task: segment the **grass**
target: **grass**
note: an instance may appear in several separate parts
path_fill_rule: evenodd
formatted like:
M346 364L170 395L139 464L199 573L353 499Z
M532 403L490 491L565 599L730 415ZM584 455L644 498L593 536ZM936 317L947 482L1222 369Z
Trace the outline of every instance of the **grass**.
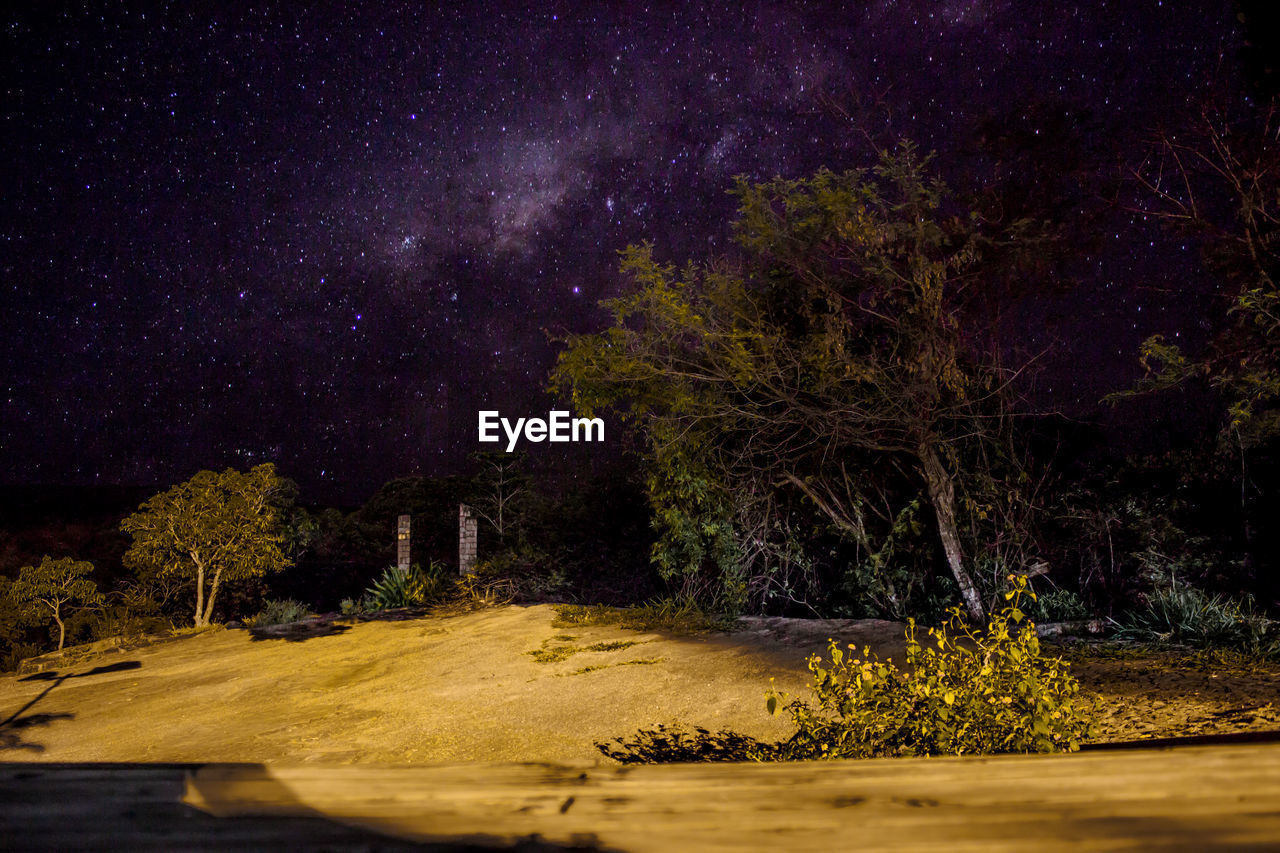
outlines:
M556 642L566 643L575 639L573 635L560 634L545 640L540 648L526 652L535 662L546 664L561 662L576 654L586 652L608 652L622 650L640 644L645 641L628 640L604 641L581 647L569 644L551 645ZM603 668L607 665L594 668Z
M668 598L630 608L616 608L603 605L561 605L556 608L556 616L552 623L553 627L617 626L629 630L678 634L695 634L730 631L736 626L736 619L725 615L708 613L691 600Z
M1118 626L1117 637L1156 645L1185 646L1202 649L1232 650L1263 659L1280 659L1280 623L1274 622L1258 611L1250 598L1238 600L1226 596L1210 594L1190 586L1159 588L1148 595L1144 607L1129 614Z
M553 646L549 647L544 643L542 648L528 651L525 654L533 658L534 662L545 664L556 663L567 659L580 651L576 646Z
M589 651L604 652L624 649L638 644L642 641L628 640L619 640L596 643L586 647L584 650Z
M567 675L580 675L609 668L634 665L651 665L663 662L665 658L659 657L654 658L645 658L613 663L592 665L586 666Z

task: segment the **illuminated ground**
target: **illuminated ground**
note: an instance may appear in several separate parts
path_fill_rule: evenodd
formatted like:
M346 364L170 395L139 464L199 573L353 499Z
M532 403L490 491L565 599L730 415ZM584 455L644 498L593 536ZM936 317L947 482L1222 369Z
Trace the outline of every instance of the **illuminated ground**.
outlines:
M305 640L256 640L243 630L217 630L154 646L109 654L31 676L0 677L0 760L74 762L258 762L396 764L484 761L589 762L601 758L592 744L660 723L682 722L776 738L787 733L782 720L765 715L762 694L773 676L780 688L806 694L803 659L834 632L845 642L872 643L883 656L901 656L900 627L886 622L814 623L797 620L753 620L733 635L682 637L641 634L616 627L554 628L551 606L505 607L454 616L360 623ZM1099 696L1101 720L1097 741L1280 728L1280 668L1193 667L1183 658L1128 654L1083 658L1075 664L1085 688ZM527 653L541 650L561 659L542 663Z

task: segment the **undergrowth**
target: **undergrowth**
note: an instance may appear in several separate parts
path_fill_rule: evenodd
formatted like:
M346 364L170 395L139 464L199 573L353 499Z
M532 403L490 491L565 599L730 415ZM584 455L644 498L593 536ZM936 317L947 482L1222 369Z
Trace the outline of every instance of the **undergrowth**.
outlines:
M435 604L446 600L454 591L454 585L450 583L444 565L434 560L425 567L415 563L407 571L395 566L387 568L381 577L366 592L366 598L370 600L376 609L385 609Z
M1163 646L1188 646L1200 649L1232 650L1250 657L1274 660L1280 659L1280 625L1257 611L1251 598L1235 599L1220 595L1213 595L1186 584L1159 588L1148 595L1143 608L1130 614L1117 625L1116 638Z
M983 632L968 626L958 607L945 627L927 630L928 643L918 641L914 621L907 627L907 667L903 669L864 650L864 658L846 654L834 640L828 644L828 661L815 654L808 659L814 697L811 701L792 699L771 689L765 695L769 713L789 713L796 732L787 740L769 744L736 732L661 726L596 746L605 755L623 763L652 763L682 761L762 761L928 755L1075 751L1091 729L1090 705L1080 699L1078 683L1063 660L1042 654L1038 636L1020 606L1024 597L1035 600L1024 577L1013 577L1005 608L993 615Z
M556 608L556 615L552 623L554 627L615 626L630 630L679 634L692 634L731 631L737 623L733 617L707 612L691 599L664 598L630 608L616 608L603 605L561 605Z
M266 600L257 614L246 622L256 628L294 623L313 615L307 606L294 600Z

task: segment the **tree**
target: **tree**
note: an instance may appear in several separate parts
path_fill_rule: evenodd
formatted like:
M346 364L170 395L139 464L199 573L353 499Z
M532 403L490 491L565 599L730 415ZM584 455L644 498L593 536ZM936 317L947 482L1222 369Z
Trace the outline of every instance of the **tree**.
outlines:
M1202 352L1191 356L1160 334L1143 341L1139 356L1146 373L1135 392L1163 390L1203 376L1227 403L1222 432L1243 449L1280 435L1280 98L1267 104L1230 111L1211 100L1203 104L1182 133L1158 133L1149 143L1144 161L1129 170L1139 193L1134 209L1202 242L1206 265L1219 276L1221 301L1226 311L1211 342ZM1132 391L1112 395L1112 400L1132 395Z
M570 337L552 376L553 385L571 392L578 412L613 406L642 426L651 447L650 497L660 538L654 560L670 574L681 560L713 560L726 572L743 554L742 522L735 510L763 493L799 492L868 556L884 553L885 543L921 499L933 509L938 543L972 620L984 618L983 600L966 566L956 493L963 459L980 459L979 445L1000 440L996 427L1010 379L981 319L1005 263L1025 238L1025 222L1001 229L973 212L950 213L946 191L914 147L905 142L868 169L753 185L740 178L734 190L740 201L736 237L745 259L677 268L657 262L649 245L624 251L622 270L639 285L634 292L608 302L614 325L602 333ZM892 603L901 596L889 574L880 574L884 596Z
M526 472L527 458L523 453L507 453L495 451L482 451L471 454L470 459L478 464L480 469L473 481L475 490L474 507L479 515L491 524L502 542L506 542L510 533L519 531L530 495L530 478Z
M94 568L90 562L63 558L55 560L46 555L39 566L25 566L20 569L19 577L10 586L9 595L18 607L20 615L37 622L51 617L59 628L58 650L63 649L66 633L63 618L67 610L76 604L82 607L101 604L104 600L95 583L88 578Z
M124 556L124 566L144 574L175 575L195 581L195 626L209 626L219 590L223 584L285 569L291 563L285 551L286 541L281 502L287 490L270 462L243 473L230 468L219 474L204 469L187 481L149 499L121 523L121 530L133 537L133 543Z

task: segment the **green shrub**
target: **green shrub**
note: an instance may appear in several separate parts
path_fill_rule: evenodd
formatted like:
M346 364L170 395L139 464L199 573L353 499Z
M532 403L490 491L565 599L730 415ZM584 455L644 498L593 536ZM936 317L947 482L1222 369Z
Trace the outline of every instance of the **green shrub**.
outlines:
M814 706L797 699L783 706L786 696L770 690L766 698L770 713L788 712L798 731L779 747L779 757L789 759L1075 751L1089 730L1086 708L1078 696L1078 684L1060 658L1042 656L1038 636L1019 606L1023 595L1034 598L1022 576L1006 595L1007 607L992 618L983 634L964 623L960 610L954 609L949 627L928 630L929 643L917 642L913 620L907 629L907 666L904 671L864 650L865 658L847 657L833 640L829 647L830 667L817 654L809 658L808 667L813 676Z
M263 604L259 612L248 621L253 627L258 628L293 623L313 615L307 606L294 600L267 600Z
M1034 617L1044 622L1062 622L1088 619L1091 615L1090 611L1078 594L1070 590L1056 589L1039 595L1030 609Z
M426 605L436 603L446 598L452 589L443 564L433 560L425 569L419 564L414 564L405 572L394 566L385 570L382 576L366 593L378 609Z
M370 613L378 609L378 606L372 595L367 592L358 600L347 598L343 599L340 603L339 608L341 615L345 617L356 617Z
M1117 633L1118 638L1161 644L1180 644L1203 648L1225 648L1263 657L1280 657L1280 626L1256 611L1252 599L1238 600L1219 595L1211 595L1194 587L1182 585L1159 588L1147 596L1145 606L1123 620Z

